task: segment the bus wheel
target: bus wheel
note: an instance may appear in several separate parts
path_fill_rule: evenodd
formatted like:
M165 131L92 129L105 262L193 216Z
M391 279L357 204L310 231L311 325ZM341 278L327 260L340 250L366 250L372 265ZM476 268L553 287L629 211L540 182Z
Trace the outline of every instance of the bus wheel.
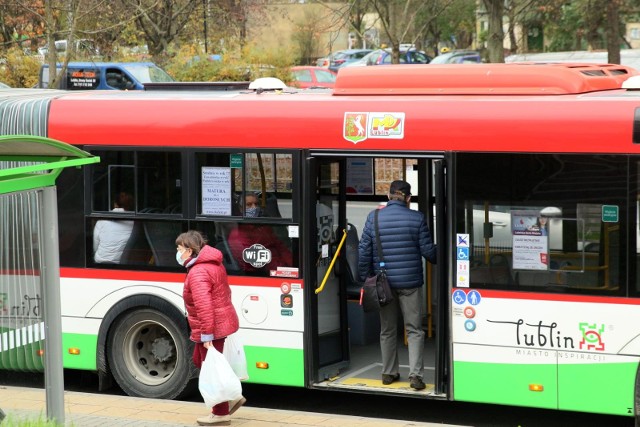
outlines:
M137 309L122 314L112 325L110 329L107 350L109 366L115 380L128 395L149 398L173 399L187 395L195 390L196 382L192 381L195 371L191 358L193 345L188 338L188 328L185 318L181 319L174 312L166 313L151 309Z

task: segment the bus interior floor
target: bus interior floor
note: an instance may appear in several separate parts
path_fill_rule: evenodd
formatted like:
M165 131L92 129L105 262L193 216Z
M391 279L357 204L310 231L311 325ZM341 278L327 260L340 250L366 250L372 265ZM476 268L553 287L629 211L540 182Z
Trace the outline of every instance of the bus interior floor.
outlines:
M379 342L375 342L357 346L351 345L351 358L349 367L341 371L337 376L315 385L319 387L333 387L386 392L393 393L403 393L430 396L434 394L435 369L435 340L425 338L424 357L424 373L423 380L426 385L424 390L415 390L410 387L409 372L408 349L400 338L398 342L398 353L400 368L400 379L388 385L382 384L382 367Z

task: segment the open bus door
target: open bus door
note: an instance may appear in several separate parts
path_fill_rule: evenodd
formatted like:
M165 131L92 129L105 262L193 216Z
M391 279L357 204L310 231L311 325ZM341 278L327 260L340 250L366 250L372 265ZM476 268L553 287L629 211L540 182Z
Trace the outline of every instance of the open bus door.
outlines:
M305 228L305 251L306 315L306 358L309 385L321 387L349 388L374 393L405 393L443 397L447 394L449 353L448 317L449 293L447 275L447 241L446 176L444 159L437 157L416 157L412 168L403 167L414 172L404 177L415 185L416 198L414 207L424 213L434 239L438 245L438 266L425 264L424 304L425 308L425 345L424 354L426 390L418 392L410 389L407 374L407 345L400 346L402 379L396 384L384 386L380 380L379 314L375 313L363 313L350 288L348 255L358 243L349 241L352 223L359 224L353 229L361 232L367 214L380 205L381 198L375 195L367 202L347 200L347 166L349 157L338 157L333 154L328 157L313 153L306 160L304 214L305 223L316 225ZM374 165L376 159L368 158Z
M317 225L305 228L306 232L305 265L305 280L307 292L308 321L306 326L307 330L307 365L312 368L308 371L310 382L317 383L335 377L341 370L349 365L348 332L346 314L346 304L339 274L336 269L339 265L336 254L346 225L345 217L346 207L346 188L343 177L345 173L345 159L321 158L307 157L305 182L310 185L304 201L305 223Z

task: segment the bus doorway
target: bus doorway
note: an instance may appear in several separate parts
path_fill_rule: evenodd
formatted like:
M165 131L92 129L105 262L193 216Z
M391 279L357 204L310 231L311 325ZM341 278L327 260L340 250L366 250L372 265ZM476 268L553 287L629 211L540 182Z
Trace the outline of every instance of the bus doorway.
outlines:
M370 393L415 394L422 396L443 396L445 388L447 287L444 273L425 261L422 294L423 330L425 335L424 354L424 381L428 388L418 391L410 388L407 339L400 318L398 334L398 352L400 364L400 379L388 385L381 384L382 364L380 346L380 321L378 313L364 313L359 303L361 283L358 274L358 246L368 213L386 205L389 185L393 180L400 179L410 182L412 189L411 209L422 211L434 241L444 240L445 221L434 221L439 204L444 204L444 160L424 157L402 158L381 156L371 157L313 153L308 156L306 165L309 201L304 204L310 208L305 217L308 224L315 223L316 227L308 227L305 261L306 269L308 324L307 359L311 387L344 388ZM445 218L443 208L440 218Z

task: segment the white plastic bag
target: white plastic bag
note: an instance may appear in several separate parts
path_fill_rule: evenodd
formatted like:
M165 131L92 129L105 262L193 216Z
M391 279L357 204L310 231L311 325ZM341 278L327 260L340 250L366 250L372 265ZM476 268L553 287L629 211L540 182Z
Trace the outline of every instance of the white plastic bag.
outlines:
M249 379L246 359L243 345L236 333L226 337L223 352L223 354L229 363L235 373L240 380L244 380Z
M204 401L206 407L210 408L220 403L234 400L240 397L242 393L241 383L224 356L214 348L210 347L204 360L201 367L199 379L199 389Z

